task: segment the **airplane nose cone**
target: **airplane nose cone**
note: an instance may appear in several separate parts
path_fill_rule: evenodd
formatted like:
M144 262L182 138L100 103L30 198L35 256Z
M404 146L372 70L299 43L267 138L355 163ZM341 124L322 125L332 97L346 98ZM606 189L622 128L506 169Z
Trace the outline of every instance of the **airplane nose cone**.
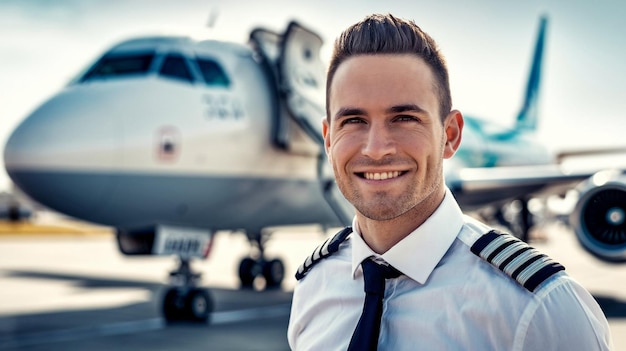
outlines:
M38 202L53 209L75 217L88 218L83 215L92 213L104 205L106 194L112 190L112 178L106 173L117 160L121 134L115 123L115 116L104 115L105 108L92 92L70 87L40 106L17 127L9 138L4 151L4 161L7 172L14 183Z

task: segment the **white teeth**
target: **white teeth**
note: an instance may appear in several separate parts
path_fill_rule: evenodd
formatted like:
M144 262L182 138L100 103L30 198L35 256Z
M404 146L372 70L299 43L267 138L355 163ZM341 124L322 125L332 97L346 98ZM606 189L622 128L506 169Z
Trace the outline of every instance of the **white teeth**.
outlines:
M366 179L371 180L384 180L397 177L399 176L401 172L399 171L393 171L391 172L374 173L366 172L364 174Z

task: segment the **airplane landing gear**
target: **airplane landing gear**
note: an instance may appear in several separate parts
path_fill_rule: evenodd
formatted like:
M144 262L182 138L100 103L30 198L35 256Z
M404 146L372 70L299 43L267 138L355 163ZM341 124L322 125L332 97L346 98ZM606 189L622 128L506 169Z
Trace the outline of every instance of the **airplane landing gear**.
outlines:
M181 258L179 266L177 270L170 273L170 279L172 286L168 288L163 296L162 310L164 318L167 322L182 321L207 322L214 307L214 302L208 289L200 288L196 286L200 278L200 274L191 271L189 260Z
M248 288L252 287L256 277L261 276L265 279L267 289L268 288L272 288L280 286L284 277L284 265L282 261L278 259L274 259L267 261L263 259L256 260L250 257L245 257L241 262L239 268L239 276L242 286Z
M247 288L252 288L257 277L261 276L265 279L265 288L275 288L280 286L284 278L285 270L283 262L279 259L266 260L264 253L264 243L266 239L261 233L253 234L247 233L250 242L256 244L258 251L258 259L255 259L251 256L243 258L240 263L238 273L242 287Z
M514 235L523 241L528 242L530 238L529 233L534 224L534 215L530 211L528 205L529 198L520 198L510 203L496 208L495 213L491 216L489 216L487 220L492 216L496 223L504 227Z

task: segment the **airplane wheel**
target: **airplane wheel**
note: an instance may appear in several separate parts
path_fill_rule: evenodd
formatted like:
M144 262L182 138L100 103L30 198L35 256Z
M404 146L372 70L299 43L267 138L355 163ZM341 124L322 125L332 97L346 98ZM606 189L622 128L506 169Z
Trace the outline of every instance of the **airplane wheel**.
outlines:
M187 295L185 299L185 309L186 315L189 320L197 322L206 322L214 308L214 304L212 299L207 289L203 289L193 288Z
M255 278L257 274L255 273L257 263L255 260L249 257L245 257L240 263L239 268L239 277L243 288L244 287L252 287Z
M272 260L268 261L263 264L263 275L266 281L267 287L275 287L280 286L284 277L284 271L285 273L284 265L281 260L277 259Z
M163 301L162 309L163 315L166 321L170 322L175 321L179 321L185 319L185 300L183 296L178 289L172 287L167 290L164 296Z

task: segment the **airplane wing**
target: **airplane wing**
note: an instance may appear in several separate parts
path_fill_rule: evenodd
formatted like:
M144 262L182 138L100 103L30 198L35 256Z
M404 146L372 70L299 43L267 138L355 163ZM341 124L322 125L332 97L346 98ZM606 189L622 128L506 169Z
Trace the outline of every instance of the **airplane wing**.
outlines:
M527 201L532 198L558 194L562 195L574 188L578 193L578 199L569 219L569 223L573 228L582 246L593 255L604 261L611 262L626 262L626 174L623 167L608 168L600 171L591 167L575 169L568 169L559 164L505 167L459 168L456 172L446 172L446 183L464 210L475 210L488 205L492 206L505 203L513 199L522 200L522 209L519 214L517 226L521 227L520 237L527 240L528 230L532 225L527 206Z
M561 194L574 187L579 183L593 176L597 170L577 170L569 171L558 165L544 165L515 166L507 167L490 167L462 168L454 172L449 172L446 176L446 183L462 206L466 207L478 207L503 201L513 198L524 197L530 194L546 193Z
M626 154L626 147L607 147L605 148L579 149L569 150L565 150L558 152L555 158L557 162L561 163L569 158L576 157L582 157L602 155L619 154Z

